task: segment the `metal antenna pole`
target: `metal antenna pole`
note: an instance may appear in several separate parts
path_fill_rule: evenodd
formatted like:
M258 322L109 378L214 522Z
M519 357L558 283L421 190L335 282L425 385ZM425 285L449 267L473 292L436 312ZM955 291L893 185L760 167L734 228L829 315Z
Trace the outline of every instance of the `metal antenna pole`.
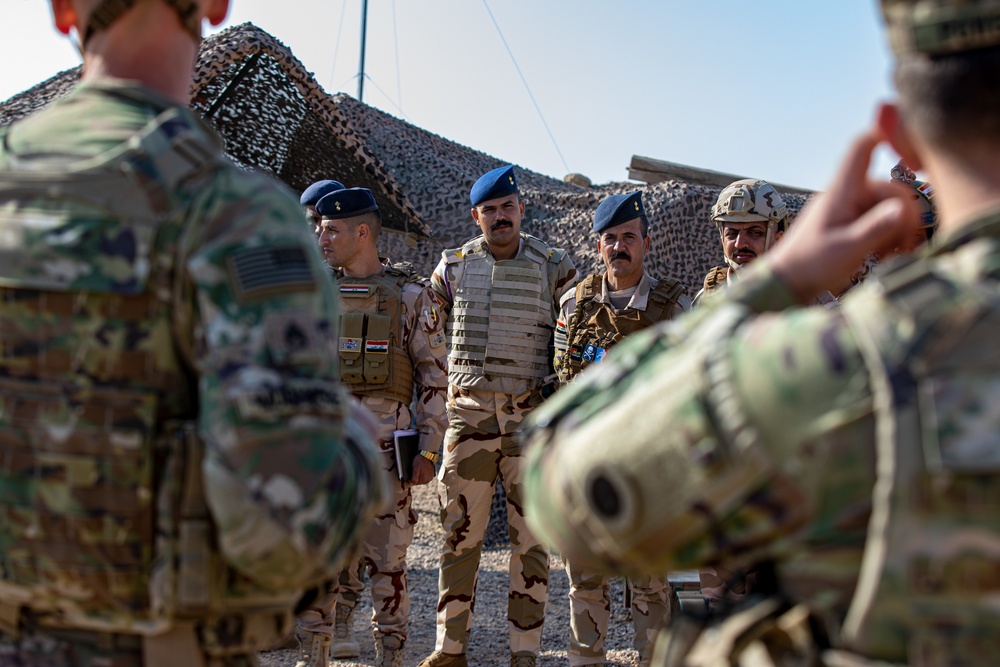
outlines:
M358 100L363 101L365 58L367 24L368 0L364 0L362 11L361 37L360 58L358 81Z

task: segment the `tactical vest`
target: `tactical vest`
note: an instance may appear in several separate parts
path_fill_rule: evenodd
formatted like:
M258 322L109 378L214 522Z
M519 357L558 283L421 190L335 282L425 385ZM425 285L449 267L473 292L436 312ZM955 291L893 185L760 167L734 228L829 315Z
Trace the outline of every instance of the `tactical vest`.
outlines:
M341 378L354 395L388 398L404 404L412 403L414 389L413 365L409 355L403 346L403 317L406 309L402 299L403 284L410 282L420 284L413 272L401 267L387 267L381 275L363 279L344 277L338 278L342 305L340 349Z
M576 285L576 304L567 326L567 350L562 362L557 370L561 381L568 382L586 367L596 362L593 351L598 350L606 351L618 343L625 337L655 324L670 316L685 288L679 281L672 279L663 280L650 290L646 310L628 309L618 310L596 299L602 292L603 274L594 274Z
M173 344L175 251L157 246L180 234L184 215L174 193L207 183L223 161L218 147L190 127L176 108L164 112L122 146L90 159L69 165L11 154L5 132L0 133L0 368L0 594L0 629L14 637L25 609L44 628L144 634L149 642L205 619L229 623L247 643L231 642L224 650L243 653L277 641L294 625L291 613L300 592L272 593L263 590L225 564L214 542L215 528L204 498L201 472L202 446L194 424L197 380L185 367Z
M726 287L729 271L727 267L715 267L707 274L704 281L703 288L705 294L710 294Z
M486 378L487 384L477 383L476 387L491 391L503 391L499 383L489 382L501 378L512 378L520 384L517 394L538 387L541 379L549 374L549 345L555 322L547 266L547 262L558 262L562 256L537 238L522 234L523 250L515 259L495 261L481 236L469 242L454 257L465 264L460 283L455 289L451 313L447 323L449 382L462 387L469 376Z
M880 278L885 295L866 289L842 304L870 373L876 415L878 476L858 585L843 630L845 646L871 657L907 655L914 664L986 665L1000 654L1000 475L1000 354L995 343L1000 335L1000 283L995 266L1000 239L983 237L953 251L948 259L963 269L963 279L936 274L933 259L904 265ZM976 268L987 275L971 279Z

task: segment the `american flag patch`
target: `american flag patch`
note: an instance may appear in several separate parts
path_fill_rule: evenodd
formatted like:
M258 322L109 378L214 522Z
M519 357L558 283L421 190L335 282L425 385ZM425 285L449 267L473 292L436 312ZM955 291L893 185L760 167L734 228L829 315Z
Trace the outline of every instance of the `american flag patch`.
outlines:
M340 294L347 297L358 296L368 296L371 290L370 286L358 285L342 285L340 288Z
M251 297L274 292L311 290L315 288L315 279L305 251L301 246L286 246L282 247L259 247L241 250L233 254L228 261L231 272L235 280L237 293L242 297Z
M368 340L365 344L365 353L388 353L389 347L389 340Z

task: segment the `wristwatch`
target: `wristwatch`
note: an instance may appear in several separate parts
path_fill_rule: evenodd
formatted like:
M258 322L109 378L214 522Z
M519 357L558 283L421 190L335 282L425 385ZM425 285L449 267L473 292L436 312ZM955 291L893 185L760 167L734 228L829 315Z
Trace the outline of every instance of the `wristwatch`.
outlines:
M440 453L432 452L425 450L418 451L418 455L423 457L435 464L439 461L440 457Z

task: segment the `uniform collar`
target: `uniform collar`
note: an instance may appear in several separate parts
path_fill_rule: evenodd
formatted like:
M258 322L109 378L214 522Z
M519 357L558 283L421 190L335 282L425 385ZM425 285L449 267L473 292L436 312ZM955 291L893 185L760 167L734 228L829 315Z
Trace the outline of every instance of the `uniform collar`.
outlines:
M639 282L626 308L636 310L645 311L647 306L650 292L652 288L652 277L644 270ZM605 272L602 276L601 285L601 293L595 297L595 301L604 304L611 305L609 286Z

